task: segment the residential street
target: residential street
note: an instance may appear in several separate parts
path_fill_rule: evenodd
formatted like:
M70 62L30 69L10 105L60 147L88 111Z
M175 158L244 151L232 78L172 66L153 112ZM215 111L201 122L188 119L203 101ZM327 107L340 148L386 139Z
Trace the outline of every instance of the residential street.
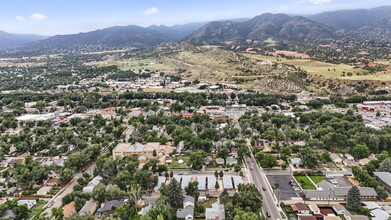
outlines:
M257 186L261 193L263 197L263 207L264 213L266 216L266 212L270 212L270 219L277 220L275 219L280 219L280 216L279 211L276 205L277 201L274 199L272 190L266 182L267 180L264 171L259 168L256 164L255 158L251 157L245 159L246 165L247 167L251 167L251 164L254 164L253 168L255 168L253 170L249 169L249 172L253 181L254 185ZM266 191L262 191L262 187L265 187Z

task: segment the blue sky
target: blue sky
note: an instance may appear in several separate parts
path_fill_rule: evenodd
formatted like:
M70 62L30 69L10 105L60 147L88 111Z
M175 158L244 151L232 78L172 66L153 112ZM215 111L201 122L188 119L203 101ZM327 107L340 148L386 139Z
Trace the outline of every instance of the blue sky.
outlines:
M324 11L344 9L370 8L380 6L391 5L390 0L0 0L0 30L12 33L30 33L44 35L66 34L84 32L116 25L128 25L132 24L136 25L145 26L156 24L174 25L200 21L206 21L235 18L244 18L256 16L266 12L294 14L312 14Z

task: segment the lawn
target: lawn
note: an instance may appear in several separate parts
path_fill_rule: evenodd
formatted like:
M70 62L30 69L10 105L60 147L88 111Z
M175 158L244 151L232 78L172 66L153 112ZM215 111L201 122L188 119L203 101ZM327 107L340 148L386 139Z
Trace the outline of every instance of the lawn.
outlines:
M317 184L327 179L323 176L309 176L312 181L316 184Z
M47 202L48 201L39 200L35 206L34 205L30 211L29 218L30 218L35 215L41 213L43 211L43 207Z
M301 186L304 189L316 189L316 188L306 176L294 176L297 181Z

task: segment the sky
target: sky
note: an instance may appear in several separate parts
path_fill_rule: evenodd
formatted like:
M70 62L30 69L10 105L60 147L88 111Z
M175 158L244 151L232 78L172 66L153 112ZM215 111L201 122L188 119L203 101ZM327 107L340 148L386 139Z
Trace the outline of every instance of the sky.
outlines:
M125 0L0 0L0 30L12 33L27 34L35 34L49 36L61 34L70 34L90 31L112 26L137 25L141 26L158 25L164 24L169 26L194 22L241 18L250 18L267 12L303 15L335 10L348 9L371 8L381 6L391 5L390 0L239 0Z

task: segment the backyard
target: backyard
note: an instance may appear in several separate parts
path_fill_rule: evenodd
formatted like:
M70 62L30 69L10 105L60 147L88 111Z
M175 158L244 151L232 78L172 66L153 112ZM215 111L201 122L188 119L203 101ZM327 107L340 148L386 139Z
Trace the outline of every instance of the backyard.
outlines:
M310 179L316 184L317 184L327 179L323 176L309 176Z

